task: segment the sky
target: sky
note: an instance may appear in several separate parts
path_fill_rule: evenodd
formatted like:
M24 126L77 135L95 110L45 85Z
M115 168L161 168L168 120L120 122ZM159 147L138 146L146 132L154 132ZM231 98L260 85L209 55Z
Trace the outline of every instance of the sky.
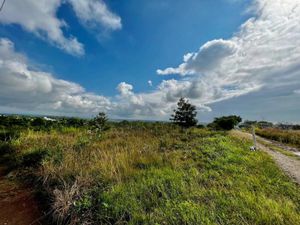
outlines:
M110 118L125 119L168 120L180 97L188 98L197 108L199 121L207 122L218 116L237 114L245 119L295 123L300 122L300 0L126 0L7 0L0 14L0 113L40 114L66 116L91 117L102 111L106 112Z

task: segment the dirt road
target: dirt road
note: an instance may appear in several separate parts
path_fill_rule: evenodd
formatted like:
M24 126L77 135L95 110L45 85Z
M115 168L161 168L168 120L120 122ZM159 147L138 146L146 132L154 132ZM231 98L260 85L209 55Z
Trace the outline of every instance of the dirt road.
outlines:
M258 149L266 152L271 155L280 168L296 182L300 185L300 160L296 158L289 156L283 154L277 151L272 150L267 144L272 144L286 151L289 151L296 155L300 155L300 151L297 149L286 146L280 143L276 143L272 141L259 137L257 137L258 143ZM235 136L238 136L243 137L248 139L252 139L252 135L251 134L235 130L231 133Z

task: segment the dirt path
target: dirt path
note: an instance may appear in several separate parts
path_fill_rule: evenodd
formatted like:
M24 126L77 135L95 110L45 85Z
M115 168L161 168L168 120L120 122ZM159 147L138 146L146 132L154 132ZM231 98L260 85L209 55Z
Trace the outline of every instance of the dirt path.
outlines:
M266 152L272 156L272 157L282 170L295 181L300 185L300 160L297 159L283 154L279 152L273 150L269 147L263 144L264 143L270 143L274 144L273 142L263 138L259 137L257 137L258 143L257 142L257 147L261 150ZM250 140L252 140L252 136L251 134L235 130L235 131L232 132L232 135L246 138ZM281 144L277 144L276 146L288 151L296 151L298 150L296 149L291 150L291 148L287 146L285 146ZM297 151L296 153L295 155L297 155Z
M25 187L17 182L7 178L7 175L5 171L5 167L0 167L0 225L29 225L46 224L39 219L43 218L44 214L35 198L34 194L32 192L29 187Z
M276 141L271 140L258 136L257 137L260 142L262 142L267 143L282 149L288 152L300 157L300 150L297 148L286 145Z

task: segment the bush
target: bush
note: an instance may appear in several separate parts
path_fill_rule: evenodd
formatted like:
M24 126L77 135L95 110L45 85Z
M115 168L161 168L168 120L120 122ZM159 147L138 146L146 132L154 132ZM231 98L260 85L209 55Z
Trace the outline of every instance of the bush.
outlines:
M40 149L27 153L23 155L21 161L21 165L25 167L36 167L40 166L43 160L48 156L49 156L49 152L47 150L43 149Z
M19 138L20 134L21 133L17 130L3 130L5 131L0 131L0 141L9 141Z
M215 118L213 122L208 125L208 127L213 129L220 130L230 130L232 129L242 121L242 118L238 116L233 115L231 116L226 116L218 118Z
M91 127L94 132L99 134L100 133L109 129L108 122L108 118L107 118L105 113L101 112L90 122Z

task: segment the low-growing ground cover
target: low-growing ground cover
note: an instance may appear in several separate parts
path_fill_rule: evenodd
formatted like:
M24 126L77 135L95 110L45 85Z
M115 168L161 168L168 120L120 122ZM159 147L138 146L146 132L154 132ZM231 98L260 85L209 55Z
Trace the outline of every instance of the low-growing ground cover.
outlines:
M279 142L287 144L300 148L300 131L298 130L284 130L276 128L267 128L265 129L257 129L256 132L259 135L268 139L274 140Z
M236 138L226 133L193 128L183 130L170 124L152 123L127 123L114 126L109 130L99 135L95 135L86 129L70 128L47 131L23 131L18 138L2 144L1 150L10 155L10 166L24 172L24 177L36 177L30 182L35 182L47 194L54 219L64 224L300 224L300 198L299 187L286 177L265 152L252 152L248 150L251 144L245 140Z

